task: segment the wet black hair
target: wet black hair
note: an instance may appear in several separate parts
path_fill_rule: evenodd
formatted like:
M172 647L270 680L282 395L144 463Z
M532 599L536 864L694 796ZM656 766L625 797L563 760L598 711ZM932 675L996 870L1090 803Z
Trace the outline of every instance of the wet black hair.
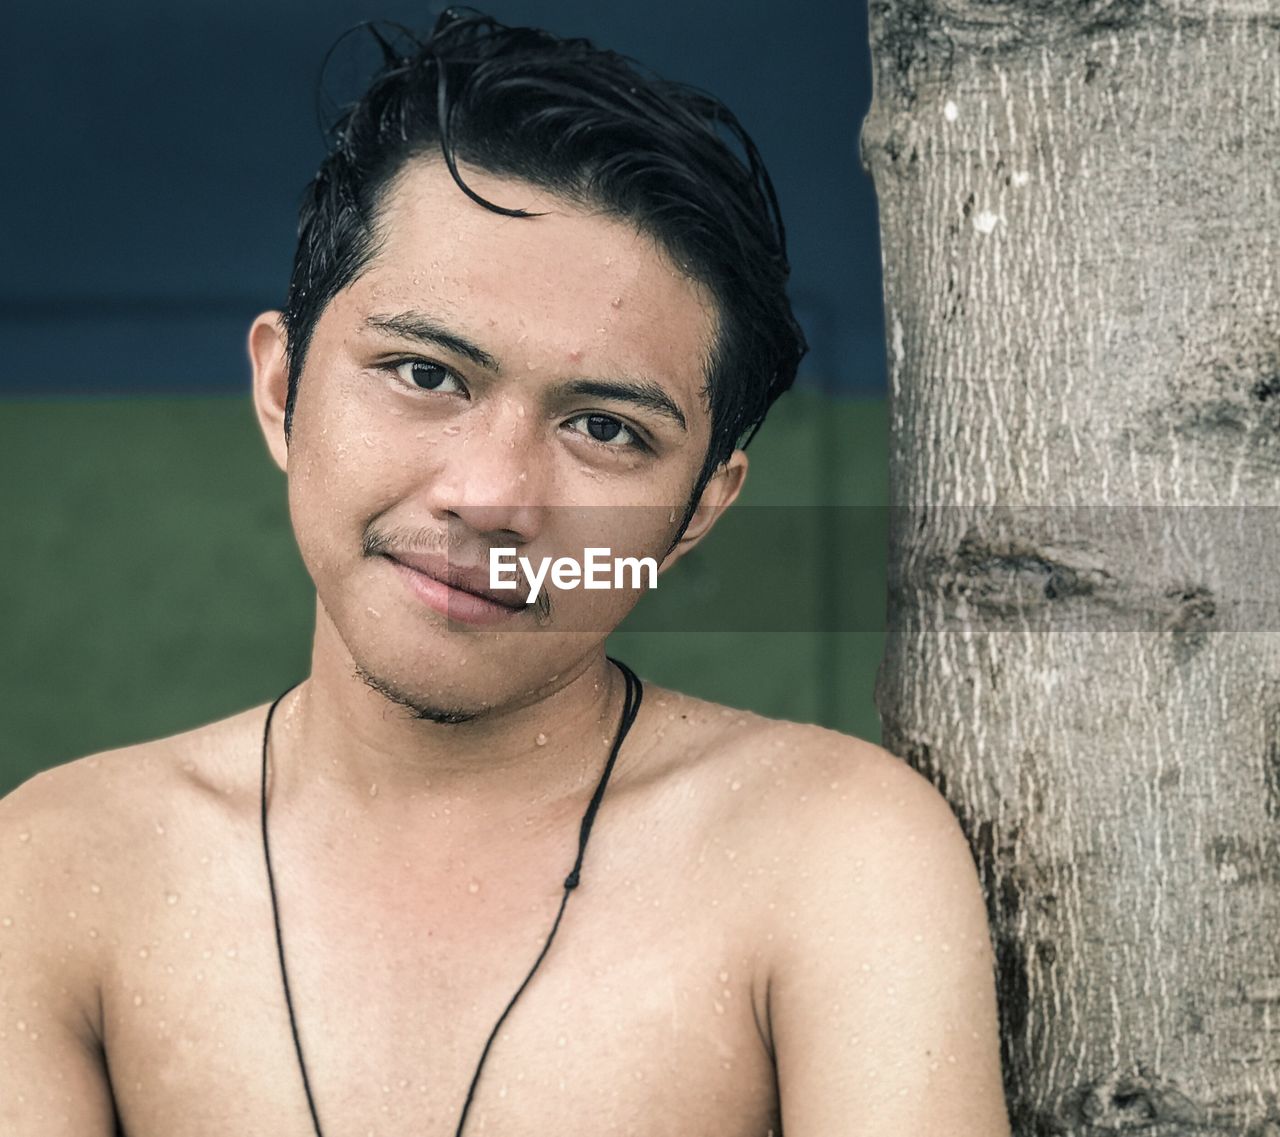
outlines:
M750 136L724 104L698 89L654 76L633 60L580 38L562 39L539 29L505 26L473 9L449 8L425 39L393 24L363 24L380 46L384 62L358 100L343 110L329 130L329 152L303 196L299 214L298 241L285 310L289 379L284 431L289 436L300 376L316 321L332 298L362 272L377 251L377 214L396 175L414 157L442 156L459 190L493 212L518 217L536 216L482 199L458 173L459 160L494 175L514 177L621 220L657 241L674 263L715 298L717 331L705 369L712 438L689 508L718 466L754 435L774 400L791 386L807 346L785 290L789 272L783 223L771 181Z

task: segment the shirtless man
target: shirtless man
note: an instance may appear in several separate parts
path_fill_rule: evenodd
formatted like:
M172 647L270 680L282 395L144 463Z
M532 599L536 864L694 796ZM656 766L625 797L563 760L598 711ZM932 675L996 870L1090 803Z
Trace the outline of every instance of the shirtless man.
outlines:
M256 413L287 484L296 538L319 595L311 675L276 702L178 736L86 758L36 777L0 804L0 1133L7 1137L164 1137L413 1135L716 1137L995 1137L1006 1134L989 944L977 878L957 824L930 785L876 745L813 727L774 722L649 686L628 733L638 691L603 645L638 593L550 588L542 606L490 589L483 568L492 547L538 557L590 545L675 562L737 496L748 462L737 445L791 380L803 346L785 299L786 264L763 173L735 166L693 117L709 108L584 47L447 14L416 59L395 58L348 121L305 203L287 312L261 315L250 332ZM446 144L437 133L437 99L459 103ZM575 886L582 822L604 786ZM432 53L453 62L442 95ZM463 90L474 60L491 60Z

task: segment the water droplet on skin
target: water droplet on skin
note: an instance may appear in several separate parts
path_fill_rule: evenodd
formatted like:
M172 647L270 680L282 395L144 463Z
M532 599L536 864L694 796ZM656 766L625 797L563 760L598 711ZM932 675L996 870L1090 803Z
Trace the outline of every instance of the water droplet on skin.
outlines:
M374 618L380 618L380 612L376 609L370 606L366 606L366 612Z
M468 886L468 890L471 894L475 894L479 892L481 887L479 881L472 879Z
M27 1030L27 1023L23 1020L18 1020L16 1024L17 1031L25 1033Z
M29 842L31 838L30 832L23 832L18 835L18 840L21 842Z
M227 958L234 959L238 957L238 950L234 947L226 948L225 954Z
M168 892L165 896L166 905L175 906L178 904L180 898L178 894L174 892Z
M90 882L90 891L96 895L101 893L101 886L96 882Z
M77 918L77 913L74 909L68 912L68 918L74 920Z
M133 997L133 1005L136 1007L141 1007L144 1002L143 995L138 994Z
M714 1010L717 1015L723 1015L725 1012L725 1008L723 1004L717 1000L713 1002Z
M611 302L611 307L616 309L622 306L622 297L614 297Z
M557 1046L562 1048L566 1046L567 1042L566 1036L562 1035L557 1038Z
M139 948L138 953L139 958L145 959L149 958L149 950L146 946Z
M731 783L730 789L734 791L740 790L742 785L741 781L735 780Z
M165 826L160 822L155 822L155 831L157 835L163 836L166 832Z
M521 405L516 408L517 417L521 418L525 417L525 408Z
M378 786L376 783L372 783L369 788L368 794L372 799L378 795Z
M536 736L534 741L536 746L545 746L547 742L547 736L543 733L539 732Z
M87 931L90 938L98 938L99 933L96 928L91 928Z
M6 927L10 927L13 925L13 921L11 917L6 916L0 921L0 925Z

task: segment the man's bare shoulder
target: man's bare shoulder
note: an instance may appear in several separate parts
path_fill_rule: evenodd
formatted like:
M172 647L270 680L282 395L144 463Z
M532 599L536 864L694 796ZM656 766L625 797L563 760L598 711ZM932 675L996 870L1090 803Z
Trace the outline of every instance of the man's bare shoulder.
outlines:
M756 819L829 830L828 837L856 832L882 832L888 826L956 827L953 815L936 788L901 759L872 741L815 725L775 719L660 688L653 688L655 730L674 742L667 760L673 767L692 762L706 778L719 779L737 800L747 801Z
M261 728L259 708L178 735L90 755L37 774L0 801L0 1018L16 1024L16 1032L0 1032L0 1068L12 1072L18 1083L37 1087L38 1114L32 1117L30 1104L0 1095L0 1131L28 1133L34 1124L61 1116L59 1132L104 1133L116 1131L105 1059L106 1038L120 994L122 960L156 943L155 913L173 913L193 865L213 864L234 826L247 831L253 820L254 734Z
M785 1132L837 1133L856 1115L868 1133L1007 1134L1001 1088L992 959L983 895L968 844L951 809L935 788L904 761L870 741L655 692L670 723L697 722L703 733L702 759L709 795L732 804L718 816L725 851L734 851L732 874L752 897L757 934L764 940L764 995L758 1018L778 1071Z
M719 803L708 822L720 841L752 860L761 880L770 880L777 892L775 912L816 927L834 920L851 928L873 911L881 928L887 927L884 906L906 896L927 901L932 920L986 952L984 907L969 846L953 811L937 789L903 760L874 742L812 725L776 720L658 689L654 693L669 735L681 723L698 740L691 748L671 747L670 763L687 763L700 794ZM900 902L901 931L907 932L909 904ZM670 775L674 785L682 784L678 769Z
M0 842L41 849L38 861L50 872L65 872L72 861L100 862L115 850L130 848L141 831L164 828L166 816L179 820L184 811L217 802L237 805L253 791L255 768L249 758L255 750L254 735L260 732L263 708L256 707L174 735L95 753L51 768L32 777L0 800Z

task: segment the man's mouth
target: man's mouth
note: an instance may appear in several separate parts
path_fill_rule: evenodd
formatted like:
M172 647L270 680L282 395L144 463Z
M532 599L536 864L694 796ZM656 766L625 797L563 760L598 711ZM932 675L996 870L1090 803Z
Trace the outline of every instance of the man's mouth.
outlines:
M490 585L488 566L459 565L438 554L388 550L380 554L392 563L419 597L431 607L452 619L467 623L491 623L510 619L519 613L527 611L527 588L522 585L514 590L493 589Z

